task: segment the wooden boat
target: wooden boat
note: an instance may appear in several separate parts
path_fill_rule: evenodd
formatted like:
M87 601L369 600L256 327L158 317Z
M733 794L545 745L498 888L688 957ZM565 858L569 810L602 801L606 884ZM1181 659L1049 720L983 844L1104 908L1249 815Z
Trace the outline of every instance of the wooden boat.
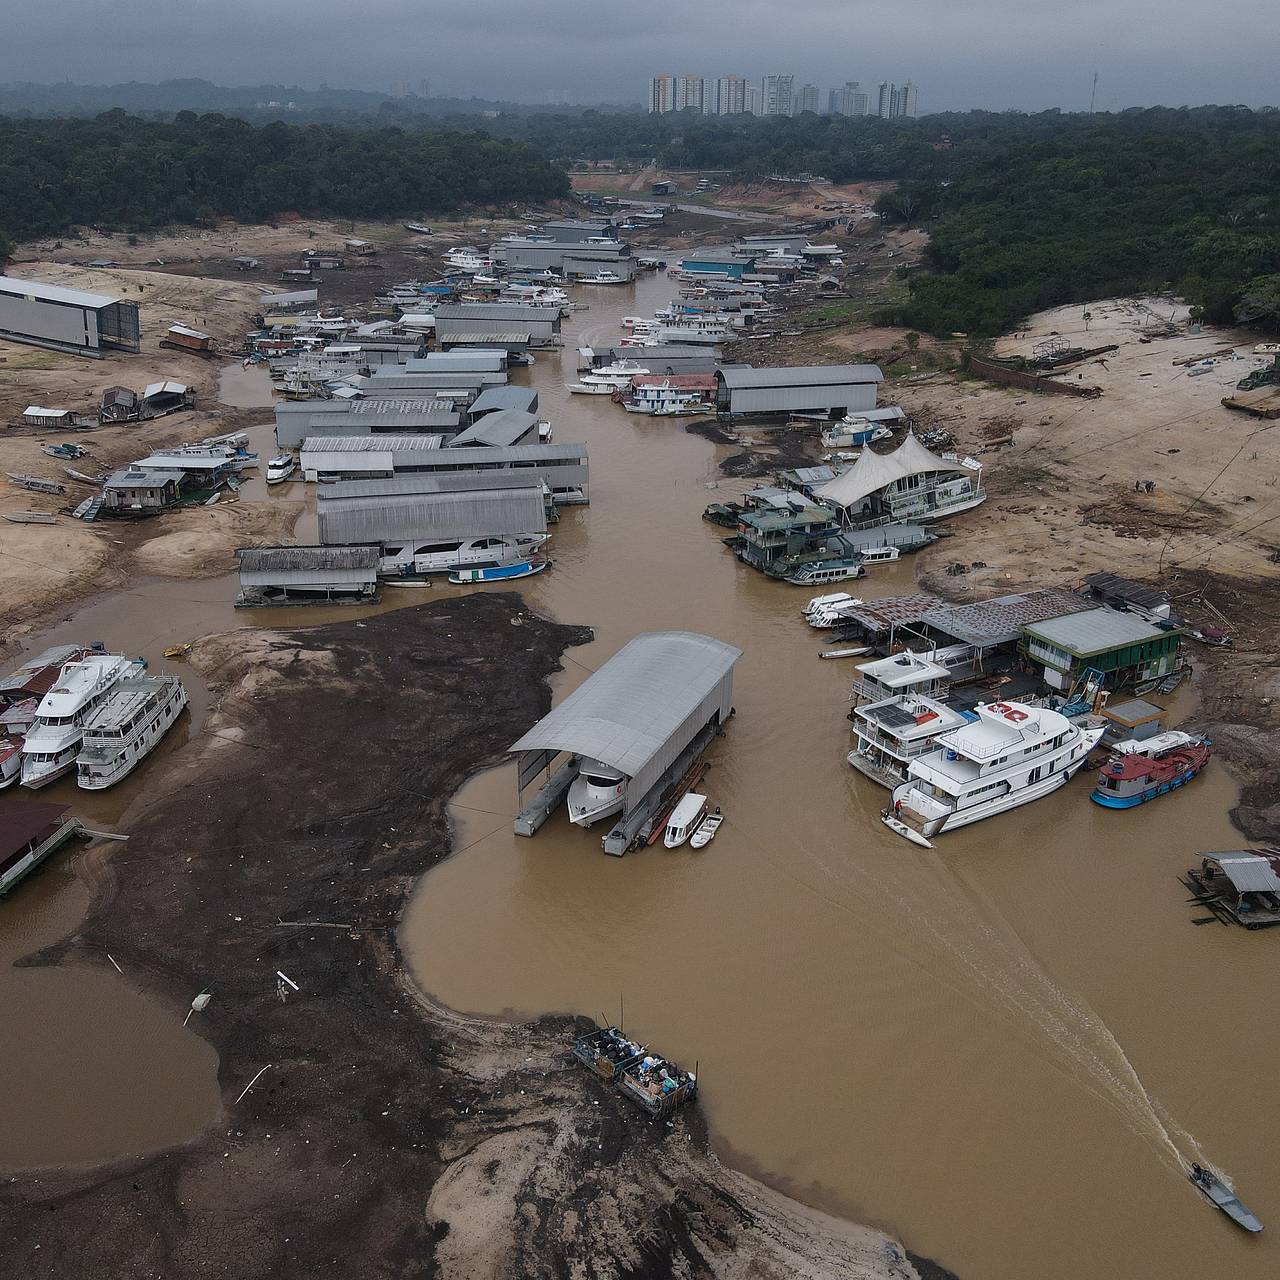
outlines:
M695 849L701 849L711 842L724 820L723 816L718 810L707 816L694 832L689 840L690 846Z
M537 574L549 567L550 562L546 560L529 560L511 564L477 568L455 570L449 574L448 582L458 585L514 580Z
M1118 744L1111 758L1099 772L1098 780L1090 798L1100 806L1115 809L1131 808L1161 796L1183 785L1199 774L1210 759L1211 739L1175 730L1160 734L1144 741L1129 740Z
M1207 1199L1243 1229L1255 1233L1263 1231L1263 1224L1239 1199L1229 1187L1211 1171L1194 1162L1188 1172L1188 1178Z

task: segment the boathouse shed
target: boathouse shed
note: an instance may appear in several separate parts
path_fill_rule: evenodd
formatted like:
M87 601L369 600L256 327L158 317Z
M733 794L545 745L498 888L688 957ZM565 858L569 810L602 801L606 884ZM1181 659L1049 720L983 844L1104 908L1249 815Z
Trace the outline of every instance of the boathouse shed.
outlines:
M284 546L237 549L242 604L256 602L256 598L297 595L331 597L335 595L372 597L376 593L379 552L375 546Z
M99 359L106 350L115 349L136 352L140 349L140 325L138 304L114 297L26 279L0 276L0 337L12 341Z
M385 494L377 497L319 498L317 513L320 541L327 546L421 542L447 542L494 536L545 534L547 525L542 483L531 475L527 487L450 492Z
M1168 624L1157 626L1133 614L1102 606L1060 616L1024 626L1023 651L1032 662L1043 667L1045 681L1057 690L1069 689L1089 669L1101 672L1112 689L1132 684L1141 689L1170 676L1178 667L1178 652L1181 642L1181 630Z
M562 752L600 761L627 776L623 819L660 783L690 744L710 723L722 724L732 712L732 672L743 651L717 639L693 632L669 631L638 634L509 749L519 757L518 781L522 790Z
M884 380L879 366L868 364L850 365L798 366L771 368L755 368L748 366L731 366L720 369L717 375L719 390L719 408L732 416L810 412L827 412L834 415L853 414L875 408L878 384Z

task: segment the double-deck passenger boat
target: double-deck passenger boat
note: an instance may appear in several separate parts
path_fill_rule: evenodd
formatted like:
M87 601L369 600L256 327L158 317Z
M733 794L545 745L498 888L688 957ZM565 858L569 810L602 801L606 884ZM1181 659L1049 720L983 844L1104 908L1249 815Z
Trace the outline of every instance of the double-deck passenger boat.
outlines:
M1078 771L1106 728L1104 721L1077 723L1051 709L1012 702L979 703L974 721L935 737L935 750L910 761L906 781L894 788L892 803L881 819L893 832L927 848L933 836L1007 811L1046 796L1061 787Z
M1144 741L1126 740L1116 745L1113 756L1102 768L1091 799L1103 807L1119 809L1137 806L1184 785L1202 771L1210 757L1211 739L1175 730L1156 735Z
M82 744L76 759L78 784L82 789L99 790L112 786L127 776L158 743L188 704L188 695L180 680L174 676L141 675L122 679L84 722Z

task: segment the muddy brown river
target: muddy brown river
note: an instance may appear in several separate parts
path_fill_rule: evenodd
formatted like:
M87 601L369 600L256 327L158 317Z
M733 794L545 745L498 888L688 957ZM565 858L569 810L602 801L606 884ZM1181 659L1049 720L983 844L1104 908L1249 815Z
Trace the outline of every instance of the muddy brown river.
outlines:
M741 646L732 720L704 787L728 819L706 851L651 849L616 860L559 814L530 841L512 836L516 781L509 766L480 775L455 798L456 854L422 880L401 935L417 981L462 1011L518 1016L556 1010L625 1018L629 1031L700 1071L705 1106L724 1156L819 1207L885 1227L970 1280L1275 1275L1268 1238L1247 1238L1204 1204L1182 1175L1180 1160L1202 1155L1233 1180L1264 1222L1280 1215L1280 1170L1266 1140L1280 1116L1269 1082L1278 1033L1268 1031L1275 937L1216 927L1193 928L1176 875L1198 850L1240 843L1226 818L1235 790L1216 763L1190 788L1128 814L1090 805L1083 778L1040 803L941 838L932 853L891 836L876 819L887 794L846 765L849 663L817 661L824 640L798 617L809 591L767 581L734 560L700 510L742 486L717 479L718 449L682 429L565 392L579 343L616 338L621 314L649 314L671 296L671 282L648 276L634 287L582 289L591 309L567 320L563 355L543 354L527 373L560 440L586 440L592 459L592 506L565 511L550 545L555 569L522 585L533 608L596 628L594 644L568 651L555 693L560 698L640 630L699 629ZM8 1014L0 1071L0 1163L26 1165L138 1151L182 1139L217 1117L215 1065L205 1044L104 965L103 972L0 969L0 1004ZM234 612L234 578L194 582L149 581L89 605L24 648L75 634L162 661L162 648L213 630L361 618L357 609ZM75 928L98 858L126 857L120 846L52 865L0 906L6 961ZM127 824L127 805L146 802L147 766L115 791L92 797L59 784L86 815ZM910 560L880 568L856 586L863 596L905 591L913 580ZM201 727L208 697L196 687L191 715L161 749L172 754ZM40 1037L40 1083L14 1103L12 1082L31 1071L23 1038ZM387 593L389 608L460 590L444 587ZM259 484L245 500L273 500Z

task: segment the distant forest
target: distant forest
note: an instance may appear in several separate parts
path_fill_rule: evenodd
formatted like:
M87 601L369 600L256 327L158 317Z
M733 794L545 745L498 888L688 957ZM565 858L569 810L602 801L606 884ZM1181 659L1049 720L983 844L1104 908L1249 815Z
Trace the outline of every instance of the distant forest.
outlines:
M257 127L237 118L181 112L170 122L147 122L113 110L91 119L0 119L0 212L6 233L18 239L57 233L75 225L102 225L129 231L230 216L245 222L262 221L284 211L355 218L397 217L443 212L476 205L543 202L568 194L568 178L522 143L477 132L449 132L273 123Z
M637 110L500 108L436 115L443 101L322 89L305 104L307 111L352 117L357 123L250 123L236 112L143 119L114 110L92 118L0 118L0 222L19 239L89 223L132 229L230 216L253 222L283 211L353 217L401 217L494 203L537 203L569 193L564 168L585 162L654 163L665 169L718 170L737 180L808 171L841 182L894 179L899 185L876 206L887 222L924 227L931 237L924 269L909 274L909 296L887 318L933 333L999 334L1044 307L1141 290L1177 289L1214 322L1241 320L1280 328L1280 112L1228 107L1135 110L1097 116L974 112L889 121L804 114L796 118L703 117L695 112L652 116ZM247 95L268 90L223 90L198 81L122 87L156 111L184 95ZM51 85L53 100L91 91ZM11 104L19 86L0 91L0 107Z

